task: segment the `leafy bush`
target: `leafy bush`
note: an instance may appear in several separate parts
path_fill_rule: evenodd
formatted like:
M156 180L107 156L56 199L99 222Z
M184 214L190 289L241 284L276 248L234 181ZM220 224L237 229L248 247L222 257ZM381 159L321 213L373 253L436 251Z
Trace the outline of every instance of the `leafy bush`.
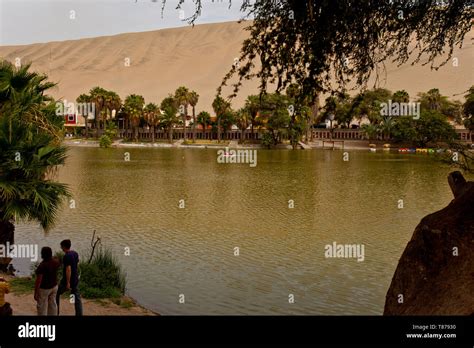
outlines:
M109 249L99 248L89 264L88 261L82 260L79 265L80 277L80 289L81 293L84 298L110 298L119 297L124 294L126 285L126 276L117 260Z
M105 148L107 148L111 146L112 142L112 140L106 135L102 135L99 141L100 147Z
M263 134L261 142L263 146L268 147L266 148L271 148L274 144L274 139L271 133L269 132L267 132Z

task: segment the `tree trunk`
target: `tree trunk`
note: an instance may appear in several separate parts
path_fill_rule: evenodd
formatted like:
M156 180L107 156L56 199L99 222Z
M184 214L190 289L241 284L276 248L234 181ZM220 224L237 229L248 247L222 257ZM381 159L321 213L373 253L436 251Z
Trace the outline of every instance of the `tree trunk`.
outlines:
M14 233L15 227L12 222L8 221L0 220L0 245L6 245L7 241L11 246L14 242ZM8 269L8 265L10 264L11 260L11 258L4 258L0 257L0 272L4 272L6 273Z
M88 139L88 115L86 115L85 118L85 138Z
M168 138L170 143L172 143L172 139L173 137L172 138L173 129L172 131L172 126L170 126L168 132Z
M186 142L186 125L187 113L185 114L183 114L183 138Z
M220 122L220 118L218 118L218 123L217 127L218 135L218 142L220 142L221 138L221 131Z
M197 142L196 141L196 123L195 110L195 106L192 107L193 117L193 143Z
M313 101L310 124L310 139L311 143L313 141L313 137L312 126L315 122L319 122L319 117L320 101L320 97L318 92L315 97Z
M155 140L155 127L153 124L151 128L152 132L152 141L154 144Z

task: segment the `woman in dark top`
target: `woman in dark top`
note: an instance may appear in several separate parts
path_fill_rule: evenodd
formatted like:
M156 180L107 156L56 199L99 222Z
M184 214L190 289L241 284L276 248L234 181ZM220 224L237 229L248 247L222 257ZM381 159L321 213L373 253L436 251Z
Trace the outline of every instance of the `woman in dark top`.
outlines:
M43 247L41 251L41 256L43 260L37 268L35 274L36 272L35 292L34 297L37 302L37 311L39 316L52 315L57 315L57 310L56 295L58 290L57 277L57 272L60 266L59 262L52 257L52 250L48 247Z

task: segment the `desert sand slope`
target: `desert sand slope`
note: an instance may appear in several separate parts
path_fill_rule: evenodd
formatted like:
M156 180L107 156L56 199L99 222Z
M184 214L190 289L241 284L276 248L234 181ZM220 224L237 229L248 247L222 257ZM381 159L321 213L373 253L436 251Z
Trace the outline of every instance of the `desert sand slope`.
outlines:
M143 94L147 102L160 102L168 93L172 92L181 84L199 92L200 98L197 110L212 110L211 104L217 88L222 78L229 69L240 52L241 43L247 36L247 32L243 30L245 23L227 22L216 24L210 24L138 33L130 33L113 36L21 46L0 46L0 56L12 62L18 57L24 62L32 62L35 69L48 74L52 80L59 83L58 87L53 91L53 95L72 101L80 94L97 85L118 92L122 98L131 93ZM450 96L466 91L474 82L474 57L473 32L466 38L463 49L456 49L454 56L459 59L457 68L450 63L438 71L431 71L429 66L403 66L399 68L392 64L387 64L387 77L380 85L393 90L405 89L414 97L417 92L436 87L444 94ZM240 106L247 95L257 92L258 81L252 81L245 84L239 96L234 102L234 107ZM127 57L130 61L130 66L126 66Z

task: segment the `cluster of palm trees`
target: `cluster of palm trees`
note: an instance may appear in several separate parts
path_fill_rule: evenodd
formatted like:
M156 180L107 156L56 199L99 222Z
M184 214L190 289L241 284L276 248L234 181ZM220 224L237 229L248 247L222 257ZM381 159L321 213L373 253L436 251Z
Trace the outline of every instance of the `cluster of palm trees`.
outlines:
M64 119L56 115L56 102L45 93L55 85L47 81L47 77L30 71L30 66L26 65L18 68L5 61L0 61L0 244L13 243L15 222L21 220L39 221L44 230L53 226L62 199L69 196L68 187L53 180L56 167L64 164L66 156L66 148L60 144L64 131L63 125ZM0 270L4 270L10 260L0 258Z
M187 139L186 125L188 117L188 108L192 107L192 141L196 142L196 124L202 125L204 139L208 138L208 131L211 127L211 139L217 132L217 140L221 141L233 126L241 131L240 140L245 140L245 132L250 129L250 139L254 139L254 131L256 127L264 130L263 138L268 146L274 145L288 138L294 147L306 135L307 142L313 139L311 129L326 119L334 120L337 128L359 127L362 120L366 123L360 127L362 132L368 139L379 138L412 141L422 137L435 140L439 136L423 134L427 128L437 127L450 137L454 134L447 120L449 116L461 124L465 116L461 102L451 101L440 93L438 89L432 89L425 93L420 93L417 100L421 105L423 122L411 123L405 118L396 118L382 115L380 105L389 101L396 103L410 103L410 95L404 89L393 93L387 89L379 88L364 91L352 97L344 92L330 96L326 99L324 107L319 107L319 95L309 96L302 95L301 88L296 85L291 85L286 89L286 94L272 93L248 96L243 107L237 110L233 109L231 103L220 96L216 96L211 106L216 117L211 117L210 113L205 111L195 114L200 95L184 86L177 88L175 92L167 96L160 104L150 103L146 104L143 96L132 94L126 97L123 103L117 93L96 86L87 94L82 94L77 98L77 102L91 102L95 104L95 116L94 125L96 129L105 129L107 123L116 113L124 122L124 128L132 131L134 140L138 140L140 126L146 126L151 129L152 141L155 142L155 129L161 129L166 133L169 141L173 140L173 130L182 126L183 139ZM359 125L352 124L358 120Z
M190 105L192 109L193 129L193 142L196 138L196 134L195 125L197 121L195 109L199 99L199 95L194 91L190 91L187 87L181 86L176 90L174 94L170 94L163 100L159 106L154 103L146 103L143 96L135 94L128 95L123 102L117 93L100 87L95 87L90 90L88 94L81 94L76 100L77 103L95 103L94 128L97 130L106 129L107 123L112 120L115 116L122 116L125 121L124 128L133 130L134 139L138 141L138 130L140 126L145 124L151 128L152 141L155 141L155 129L159 128L167 130L170 142L172 138L173 128L180 124L185 125L188 117L188 110ZM204 122L209 122L203 113L200 118ZM88 134L88 122L86 122L86 137Z
M237 110L232 109L231 103L220 96L216 96L212 104L215 117L205 110L196 114L196 106L199 100L199 94L182 85L173 93L164 98L160 104L150 103L146 104L143 96L132 94L126 97L123 103L117 93L98 87L92 88L88 94L82 94L75 100L79 103L95 103L94 128L97 130L106 129L108 123L116 116L124 121L124 127L127 131L132 130L134 140L138 140L139 126L146 126L151 129L152 141L155 141L155 130L160 129L164 130L170 142L173 138L173 130L177 127L184 127L183 136L186 140L186 123L190 106L192 110L192 141L196 142L196 125L201 125L203 130L203 137L207 140L210 127L211 131L210 139L217 133L217 140L221 141L225 137L228 130L235 126L241 131L240 137L243 141L245 130L250 129L250 138L254 139L254 127L262 127L269 130L276 143L289 127L304 123L305 127L299 126L299 129L307 129L312 120L312 114L309 105L301 105L293 115L289 110L289 105L297 105L295 91L288 95L278 94L252 95L248 96L244 106ZM88 122L86 122L86 137L88 133Z
M354 120L360 124L363 119L365 123L359 128L368 139L381 139L408 142L426 143L430 141L443 141L455 137L454 129L447 120L450 120L461 125L468 116L465 111L466 107L459 101L452 101L442 95L438 89L433 89L417 95L416 102L420 104L421 120L413 120L413 118L384 116L381 112L381 104L390 101L394 103L410 103L410 95L404 90L400 90L393 93L389 90L380 88L362 92L352 97L345 93L328 97L322 112L323 117L334 119L338 128L349 128Z

